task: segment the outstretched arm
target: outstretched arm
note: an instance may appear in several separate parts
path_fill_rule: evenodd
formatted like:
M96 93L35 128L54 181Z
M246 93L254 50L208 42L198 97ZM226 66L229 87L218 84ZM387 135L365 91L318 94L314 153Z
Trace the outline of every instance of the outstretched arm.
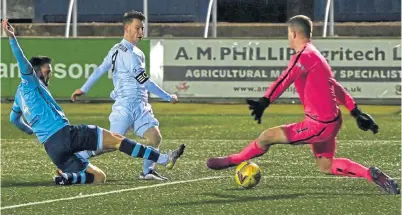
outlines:
M298 77L304 73L307 73L307 69L303 64L300 59L303 53L299 53L294 61L291 61L286 71L282 73L274 83L268 88L263 97L262 97L257 101L247 99L247 103L249 104L249 109L252 110L251 114L254 118L260 125L261 121L261 118L263 114L265 109L281 95Z
M71 96L71 100L74 101L76 101L77 97L87 93L90 89L105 73L111 69L112 63L112 59L110 59L109 54L104 58L104 59L101 65L97 68L95 70L90 76L84 84L80 89L76 89Z
M303 66L301 62L296 59L296 61L290 65L288 67L278 78L267 90L264 95L264 97L268 98L270 103L272 103L295 81L302 73L307 72L305 67Z
M84 84L80 89L85 93L87 93L93 85L94 84L108 71L110 70L112 65L111 60L108 56L106 56L103 61L101 65L93 72Z
M172 95L169 94L161 88L154 82L150 79L147 82L146 80L145 86L148 91L156 95L162 99L166 101L167 101L171 102L173 98Z
M25 84L25 85L29 86L34 87L38 86L38 78L37 78L31 65L25 56L14 34L14 30L12 26L9 24L7 19L2 20L2 28L9 38L11 49L17 61L20 70L21 76L21 78Z

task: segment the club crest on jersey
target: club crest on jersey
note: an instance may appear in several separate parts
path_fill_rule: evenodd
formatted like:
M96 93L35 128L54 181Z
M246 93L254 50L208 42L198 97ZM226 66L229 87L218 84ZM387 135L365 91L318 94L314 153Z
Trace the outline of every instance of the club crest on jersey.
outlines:
M145 83L149 78L147 74L146 75L145 71L142 71L142 72L134 78L141 84Z

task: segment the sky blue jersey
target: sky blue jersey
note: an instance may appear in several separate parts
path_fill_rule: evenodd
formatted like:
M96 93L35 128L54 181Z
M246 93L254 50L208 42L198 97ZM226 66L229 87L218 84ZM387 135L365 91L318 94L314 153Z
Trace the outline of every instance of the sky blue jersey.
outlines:
M56 102L47 88L39 79L36 75L31 65L23 53L16 39L10 39L10 43L12 51L17 60L21 75L21 81L17 89L15 96L15 101L13 105L13 109L11 114L22 114L27 122L27 124L32 130L37 137L40 143L44 143L47 139L59 130L69 124L69 122L60 106Z

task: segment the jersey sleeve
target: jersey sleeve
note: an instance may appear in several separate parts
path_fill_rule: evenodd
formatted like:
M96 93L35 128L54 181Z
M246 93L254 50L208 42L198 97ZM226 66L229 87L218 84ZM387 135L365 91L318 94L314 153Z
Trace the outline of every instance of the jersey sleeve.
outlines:
M151 93L157 95L157 96L165 101L171 101L172 99L171 95L169 94L161 88L154 82L150 79L145 82L145 88Z
M15 100L12 107L12 111L16 113L22 113L21 109L16 102Z
M264 95L264 97L268 98L271 104L272 103L273 103L297 78L304 73L307 73L306 65L304 65L302 55L303 52L299 53L299 54L294 61L291 61L287 68L277 79L266 91Z
M17 39L16 38L12 38L11 40L10 38L10 43L12 51L17 61L19 68L21 76L22 82L23 83L25 87L35 88L39 85L39 81L32 67L32 66L25 56L21 48L18 43Z
M344 88L344 87L339 84L334 78L330 79L330 82L333 84L337 102L343 105L350 111L352 111L356 106L355 100L353 98Z
M28 134L32 134L33 132L32 128L30 126L26 124L22 117L22 112L20 108L16 102L14 102L12 108L12 110L10 114L10 122L14 124L17 128L24 132Z
M113 62L112 56L115 60L115 57L117 57L117 49L116 51L116 55L110 56L110 51L104 59L101 65L95 69L95 71L91 74L87 80L80 89L84 92L87 93L90 89L105 73L111 69L112 65L112 60Z

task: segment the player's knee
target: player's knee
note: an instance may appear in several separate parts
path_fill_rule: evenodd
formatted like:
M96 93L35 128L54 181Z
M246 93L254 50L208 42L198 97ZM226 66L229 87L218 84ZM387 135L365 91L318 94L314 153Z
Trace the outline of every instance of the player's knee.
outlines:
M160 134L156 134L154 135L150 138L147 139L147 145L155 147L159 147L159 144L160 146L162 140L162 136Z
M275 141L276 135L274 131L270 129L268 129L261 133L259 137L258 136L257 141L261 146L273 144Z
M158 134L155 139L155 143L154 143L156 147L159 147L160 143L161 145L162 140L162 136L159 134Z
M158 126L150 128L146 131L145 131L143 135L146 141L147 141L146 145L158 148L162 141L162 137L161 132L160 133Z
M125 137L119 134L110 132L109 130L104 129L103 132L103 148L106 149L119 149L119 147L123 139L125 139Z
M114 137L117 137L115 138L119 140L117 141L120 141L125 138L124 136L118 133L112 133Z
M275 128L268 129L261 133L257 140L258 143L263 146L267 146L272 145L278 143L284 143L285 141L282 132L279 127L275 127Z
M94 177L94 181L93 184L101 184L106 182L106 175L102 170L98 170L100 171L95 171L97 172L93 173Z
M265 131L259 135L258 139L257 137L257 142L261 145L268 145L272 143L272 139L274 138L274 133L269 130L267 130Z
M144 133L144 137L148 143L145 144L153 147L159 147L160 143L161 144L162 139L161 132L160 134L159 129L153 128L149 129Z

